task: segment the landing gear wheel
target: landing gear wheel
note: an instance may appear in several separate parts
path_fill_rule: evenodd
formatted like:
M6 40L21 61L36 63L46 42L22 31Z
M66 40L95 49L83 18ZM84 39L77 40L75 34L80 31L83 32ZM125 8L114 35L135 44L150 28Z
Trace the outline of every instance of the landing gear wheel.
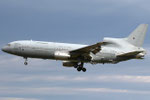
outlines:
M77 68L78 66L79 65L75 65L74 68Z
M82 71L85 72L86 72L86 68L82 68Z
M26 62L24 62L24 65L28 65L28 63Z
M82 69L81 67L78 67L77 70L78 71L80 72Z
M24 65L28 65L27 58L28 57L24 57L25 60Z

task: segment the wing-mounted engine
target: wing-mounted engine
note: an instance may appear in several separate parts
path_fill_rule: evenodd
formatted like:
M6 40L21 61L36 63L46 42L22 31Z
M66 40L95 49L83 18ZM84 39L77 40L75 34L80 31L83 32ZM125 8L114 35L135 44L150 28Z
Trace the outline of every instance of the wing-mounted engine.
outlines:
M66 60L70 58L71 57L69 53L70 52L64 51L56 51L54 54L55 59L60 60Z
M63 66L66 67L72 67L78 64L77 63L77 62L64 61L63 62Z

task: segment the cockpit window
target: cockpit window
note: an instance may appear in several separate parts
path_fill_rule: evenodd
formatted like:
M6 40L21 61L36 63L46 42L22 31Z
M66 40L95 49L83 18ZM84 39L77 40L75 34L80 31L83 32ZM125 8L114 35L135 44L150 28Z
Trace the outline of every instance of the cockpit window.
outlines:
M7 44L7 46L11 46L11 44Z

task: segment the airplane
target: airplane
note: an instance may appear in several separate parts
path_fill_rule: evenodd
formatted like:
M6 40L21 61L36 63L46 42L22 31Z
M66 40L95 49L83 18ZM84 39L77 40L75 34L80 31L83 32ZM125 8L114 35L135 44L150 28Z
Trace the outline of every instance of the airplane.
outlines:
M37 58L46 59L57 60L61 60L63 64L63 66L68 67L73 67L77 69L77 71L81 71L86 72L86 68L84 67L84 63L96 64L100 63L102 64L109 63L116 64L122 61L125 61L133 59L144 59L145 53L146 55L146 50L142 47L147 30L148 26L148 24L140 24L128 37L122 38L111 38L105 37L102 42L99 42L95 44L91 45L72 44L66 43L46 42L41 41L25 40L11 42L6 45L1 50L7 53L23 57L25 60L24 64L27 65L27 58Z

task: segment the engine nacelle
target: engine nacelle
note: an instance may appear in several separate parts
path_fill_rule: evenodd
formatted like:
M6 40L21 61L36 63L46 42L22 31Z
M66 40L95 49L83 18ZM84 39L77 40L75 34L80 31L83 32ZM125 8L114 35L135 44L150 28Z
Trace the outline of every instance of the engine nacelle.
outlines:
M56 51L54 55L55 57L55 59L60 60L66 60L70 58L71 57L69 53L70 52L60 51Z
M72 67L77 64L76 62L64 61L63 62L63 66L66 67Z

